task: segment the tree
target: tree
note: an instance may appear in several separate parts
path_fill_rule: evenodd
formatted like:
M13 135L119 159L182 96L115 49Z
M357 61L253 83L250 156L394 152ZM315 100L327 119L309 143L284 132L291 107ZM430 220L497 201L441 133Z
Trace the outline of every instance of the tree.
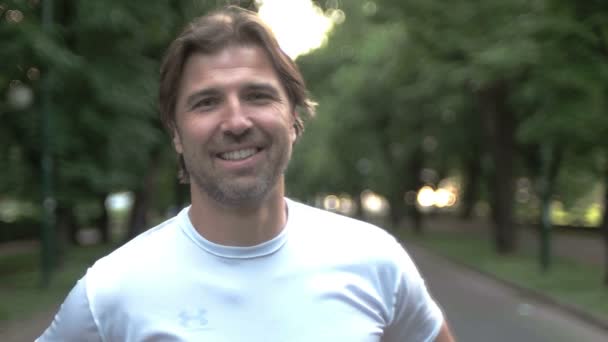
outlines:
M287 179L298 189L298 184L317 184L316 188L305 187L309 193L333 191L345 191L357 195L364 189L371 188L385 195L390 202L392 223L396 228L404 214L404 195L408 190L416 191L419 186L419 175L422 165L420 148L423 131L416 128L424 122L420 117L406 112L404 102L411 101L401 87L402 78L413 79L417 76L402 66L414 58L409 55L407 61L391 58L396 46L403 43L398 39L402 28L399 23L374 23L370 17L373 13L356 3L342 9L346 12L346 21L337 28L331 38L331 46L301 59L302 68L314 93L321 104L318 117L305 134L316 136L312 139L305 136L296 153ZM410 207L414 221L420 222L415 207ZM403 135L405 125L411 126L410 135ZM320 170L315 174L311 174L311 170ZM323 154L317 153L322 148ZM307 182L305 176L312 180Z

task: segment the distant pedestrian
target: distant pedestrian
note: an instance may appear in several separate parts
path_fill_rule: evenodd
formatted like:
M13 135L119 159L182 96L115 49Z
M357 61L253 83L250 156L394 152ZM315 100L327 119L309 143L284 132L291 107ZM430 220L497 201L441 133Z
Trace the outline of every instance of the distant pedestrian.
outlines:
M52 323L37 341L304 341L308 342L377 341L394 342L453 341L441 310L429 294L422 278L408 255L397 241L383 230L369 224L313 208L284 197L284 173L291 156L293 146L303 129L301 115L314 113L314 105L308 98L303 79L296 65L279 47L273 35L255 13L233 7L228 7L191 22L170 46L161 68L160 99L161 117L173 138L173 144L180 159L182 180L190 182L191 204L172 218L140 235L93 265L71 291Z

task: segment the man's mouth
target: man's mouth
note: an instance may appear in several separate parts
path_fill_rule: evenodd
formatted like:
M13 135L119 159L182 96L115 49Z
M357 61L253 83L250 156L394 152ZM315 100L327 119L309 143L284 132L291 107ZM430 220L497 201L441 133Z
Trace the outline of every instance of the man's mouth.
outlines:
M259 151L261 149L255 148L246 148L248 149L243 149L229 152L219 153L218 156L220 159L232 161L236 161L245 159L253 155Z

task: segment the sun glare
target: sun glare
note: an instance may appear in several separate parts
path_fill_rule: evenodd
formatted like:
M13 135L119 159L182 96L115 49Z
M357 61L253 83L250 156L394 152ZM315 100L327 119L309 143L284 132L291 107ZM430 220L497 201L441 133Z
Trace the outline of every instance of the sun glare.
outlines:
M320 47L325 41L334 24L333 20L324 14L322 9L315 5L309 0L261 0L258 13L261 17L273 30L281 47L290 57L294 59L315 49Z

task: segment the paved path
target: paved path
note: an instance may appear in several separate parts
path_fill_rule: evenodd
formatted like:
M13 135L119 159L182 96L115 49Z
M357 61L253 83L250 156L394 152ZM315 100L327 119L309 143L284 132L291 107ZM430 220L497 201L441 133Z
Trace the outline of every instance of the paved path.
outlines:
M431 291L445 311L457 340L461 342L580 342L607 342L608 332L579 320L575 317L529 298L496 281L483 276L478 273L448 261L441 257L436 256L419 247L410 244L406 246L425 278Z

